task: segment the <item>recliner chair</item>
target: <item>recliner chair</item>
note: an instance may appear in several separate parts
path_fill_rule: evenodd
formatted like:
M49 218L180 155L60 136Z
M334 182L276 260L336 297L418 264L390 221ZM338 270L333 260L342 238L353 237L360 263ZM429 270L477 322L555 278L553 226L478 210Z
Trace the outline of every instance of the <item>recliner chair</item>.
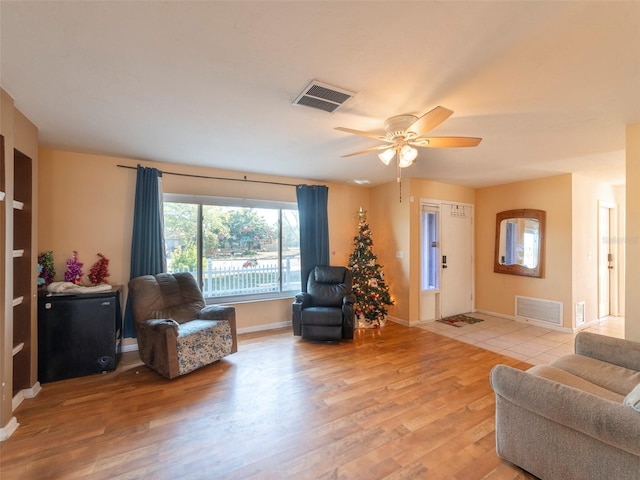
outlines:
M354 305L355 297L352 291L352 274L348 268L337 266L316 266L309 274L307 285L307 292L298 293L292 306L292 312L293 334L309 340L337 341L344 339L353 339L354 335L355 323Z
M189 273L163 273L156 275L147 275L134 278L129 282L129 291L137 337L140 357L145 364L167 378L171 379L212 363L228 355L237 351L237 342L235 308L230 306L206 305L202 294L193 276Z

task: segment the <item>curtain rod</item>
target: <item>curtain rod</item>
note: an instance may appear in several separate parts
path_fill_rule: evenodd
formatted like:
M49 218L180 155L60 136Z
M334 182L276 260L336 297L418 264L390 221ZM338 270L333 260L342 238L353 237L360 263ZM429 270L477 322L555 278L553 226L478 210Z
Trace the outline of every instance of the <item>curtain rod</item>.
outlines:
M196 178L208 179L221 180L243 182L275 185L296 187L299 185L295 184L267 181L253 180L247 179L246 174L243 179L223 177L207 176L204 175L188 174L166 171L161 171L163 174L180 176ZM138 168L133 166L122 165L118 164L117 167L131 169L135 170Z

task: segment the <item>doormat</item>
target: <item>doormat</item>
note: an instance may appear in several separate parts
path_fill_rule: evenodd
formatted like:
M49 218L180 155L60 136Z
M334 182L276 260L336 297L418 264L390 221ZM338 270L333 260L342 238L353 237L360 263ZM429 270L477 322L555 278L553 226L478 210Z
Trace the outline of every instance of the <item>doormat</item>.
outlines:
M460 314L452 316L436 320L438 322L444 323L456 327L462 327L466 324L473 324L478 323L484 321L481 319L475 318L464 314Z

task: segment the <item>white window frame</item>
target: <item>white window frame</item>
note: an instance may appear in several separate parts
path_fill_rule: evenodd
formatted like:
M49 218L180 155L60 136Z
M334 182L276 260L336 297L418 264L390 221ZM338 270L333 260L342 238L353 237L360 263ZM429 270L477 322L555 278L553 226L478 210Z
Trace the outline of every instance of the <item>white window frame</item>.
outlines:
M202 258L202 245L201 206L205 205L248 208L256 208L280 210L279 229L278 235L279 249L278 256L280 269L282 269L282 217L281 210L298 210L297 202L278 201L255 199L199 195L163 193L163 202L185 203L199 205L197 242L198 248L198 258ZM299 288L291 290L282 290L282 282L280 282L280 292L258 293L212 297L205 297L206 304L233 303L255 301L272 299L289 298L299 292ZM198 262L198 275L197 282L202 288L203 276L202 267Z

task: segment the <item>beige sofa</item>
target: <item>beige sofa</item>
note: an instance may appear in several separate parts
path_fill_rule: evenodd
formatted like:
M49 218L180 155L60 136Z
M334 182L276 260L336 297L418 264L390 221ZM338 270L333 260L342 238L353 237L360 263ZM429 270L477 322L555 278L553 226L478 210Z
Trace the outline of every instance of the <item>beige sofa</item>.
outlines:
M501 457L544 480L640 479L640 343L583 332L575 338L575 354L563 356L549 365L539 365L523 371L504 365L497 365L491 372L491 383L496 395L496 449Z

